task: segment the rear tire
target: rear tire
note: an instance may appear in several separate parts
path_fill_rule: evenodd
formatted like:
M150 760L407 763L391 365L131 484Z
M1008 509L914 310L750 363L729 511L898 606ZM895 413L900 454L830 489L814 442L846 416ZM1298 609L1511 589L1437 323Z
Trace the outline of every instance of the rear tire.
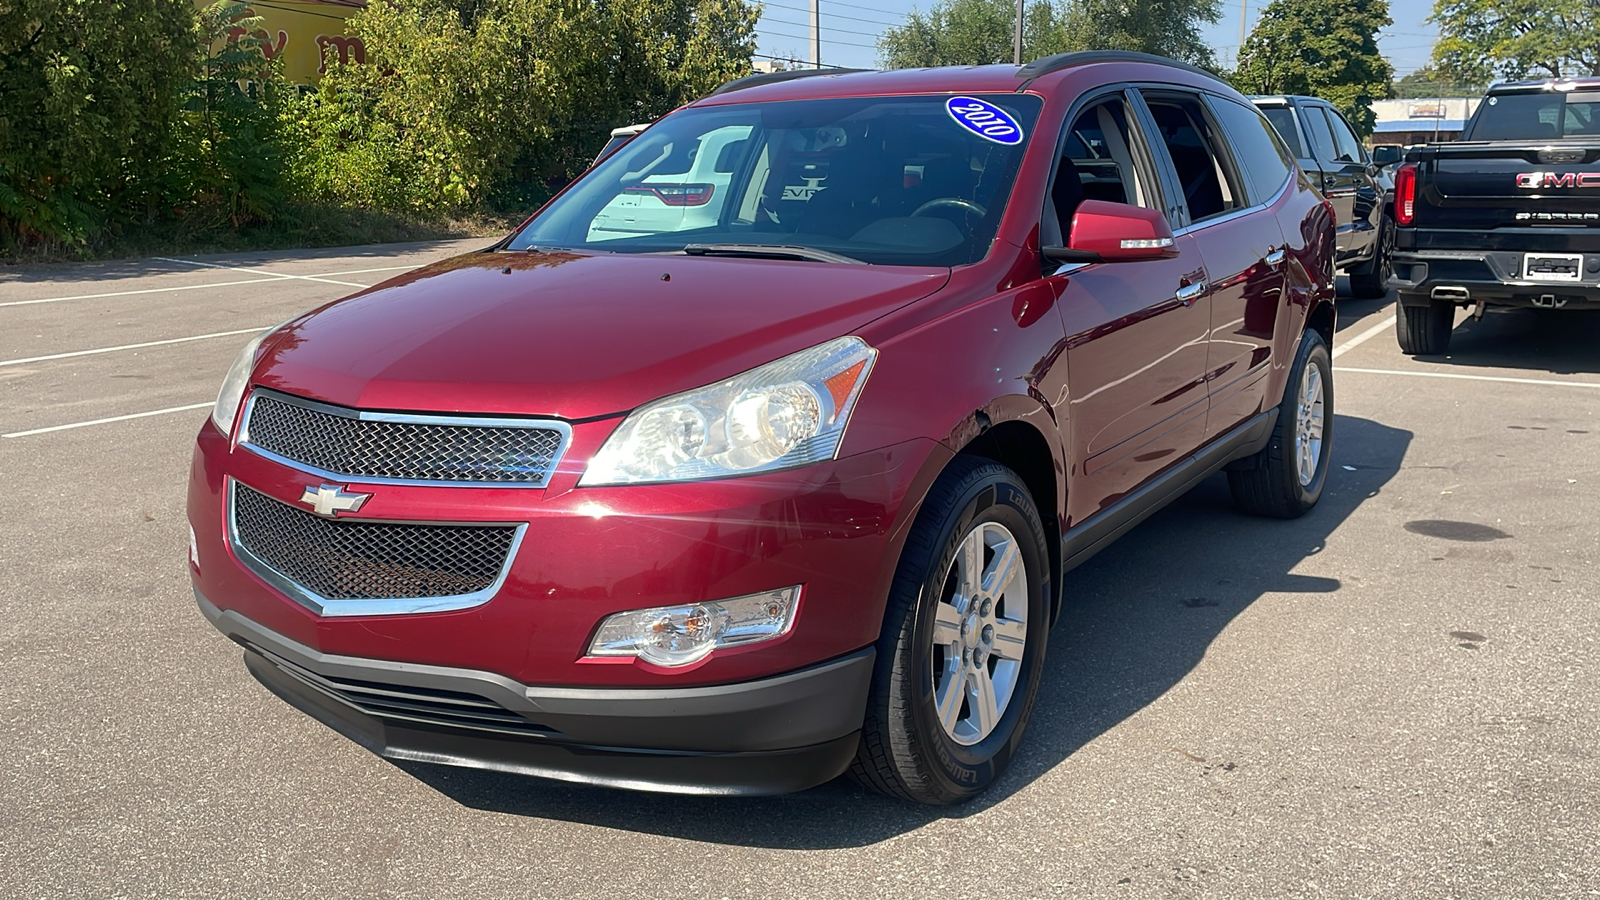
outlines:
M1455 304L1430 299L1423 305L1410 306L1397 299L1396 308L1396 332L1399 348L1405 353L1412 355L1439 355L1448 352L1454 323Z
M1394 220L1385 213L1381 219L1372 262L1369 271L1352 273L1348 276L1352 297L1363 299L1374 299L1384 297L1388 289L1387 285L1392 271L1392 254L1395 232Z
M945 805L965 802L983 791L1005 771L1023 735L1040 680L1049 624L1051 580L1044 528L1025 485L1011 469L976 457L957 457L930 490L910 531L891 587L859 747L849 775L860 784L887 795L924 804Z
M1325 486L1332 443L1333 409L1333 388L1331 361L1326 343L1320 333L1310 330L1304 333L1280 403L1277 421L1267 447L1240 467L1227 470L1229 486L1236 503L1245 511L1257 515L1288 519L1301 516L1317 504Z

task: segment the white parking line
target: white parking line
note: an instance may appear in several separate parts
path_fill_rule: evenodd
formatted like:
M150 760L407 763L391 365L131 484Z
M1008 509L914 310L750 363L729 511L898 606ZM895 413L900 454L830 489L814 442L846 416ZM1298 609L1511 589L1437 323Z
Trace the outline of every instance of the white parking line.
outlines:
M67 352L33 357L0 361L0 367L91 355L203 340L228 336L259 333L271 325L230 331L123 345L111 347Z
M17 438L90 426L117 422L178 412L190 411L214 406L215 400L201 403L105 418L4 434L0 434L0 438Z
M1600 382L1582 382L1481 375L1451 372L1397 370L1343 367L1335 367L1334 371L1342 373L1346 372L1385 375L1466 380L1547 386L1555 386L1600 389Z
M294 275L272 272L262 269L228 266L197 261L169 258L155 257L156 260L188 265L272 276L277 278L306 280L358 288L364 288L368 286L351 282L333 280L316 276Z
M338 281L327 281L334 276L342 276L416 269L419 265L403 265L317 273L304 276L287 276L280 273L270 273L270 277L209 284L179 286L51 297L17 301L0 302L0 308L87 299L105 298L218 288L273 282L285 278L310 279L348 286L353 283ZM363 288L370 285L354 285Z
M1344 353L1372 338L1394 327L1396 322L1396 317L1392 315L1383 321L1335 347L1331 354L1331 358L1336 359Z

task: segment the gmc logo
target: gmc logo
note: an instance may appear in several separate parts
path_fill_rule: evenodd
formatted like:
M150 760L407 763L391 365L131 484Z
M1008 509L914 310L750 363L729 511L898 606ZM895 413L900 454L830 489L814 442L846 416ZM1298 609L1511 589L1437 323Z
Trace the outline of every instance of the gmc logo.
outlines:
M1562 188L1600 188L1600 172L1588 172L1582 173L1530 172L1516 175L1516 181L1518 188L1531 189Z

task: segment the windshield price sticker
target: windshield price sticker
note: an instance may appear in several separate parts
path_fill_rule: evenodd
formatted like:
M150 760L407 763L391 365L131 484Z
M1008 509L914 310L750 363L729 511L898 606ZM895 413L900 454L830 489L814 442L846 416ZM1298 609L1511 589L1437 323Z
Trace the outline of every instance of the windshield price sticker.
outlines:
M1016 145L1021 143L1023 136L1021 127L1007 112L995 105L973 97L957 96L949 99L946 104L947 110L954 121L963 128L987 140L1004 145Z

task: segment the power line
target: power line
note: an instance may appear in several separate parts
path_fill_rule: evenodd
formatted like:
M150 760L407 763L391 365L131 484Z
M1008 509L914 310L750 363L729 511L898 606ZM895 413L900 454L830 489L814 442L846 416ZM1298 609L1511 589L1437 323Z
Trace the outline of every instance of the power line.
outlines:
M862 32L848 29L834 28L830 27L825 30L831 33L843 33L877 38L879 32ZM809 23L800 23L779 19L772 17L762 16L763 21L769 21L789 26L805 28L809 28Z
M899 22L891 22L846 15L823 10L821 15L825 18L835 18L891 26L897 26L904 23L904 18ZM809 9L768 2L763 2L764 7L809 13ZM853 10L861 7L852 6Z
M803 36L757 28L757 33L770 37L782 37L797 40L801 40L810 41L809 36ZM835 40L827 40L826 43L860 48L877 50L878 46Z

